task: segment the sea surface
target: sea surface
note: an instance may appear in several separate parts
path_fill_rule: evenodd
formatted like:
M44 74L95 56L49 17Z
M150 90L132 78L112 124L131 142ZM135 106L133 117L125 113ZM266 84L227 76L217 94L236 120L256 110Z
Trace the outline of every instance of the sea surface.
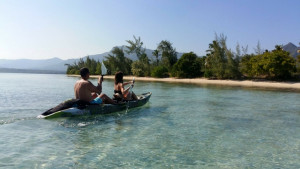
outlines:
M79 78L64 75L0 73L0 168L126 168L265 168L300 168L300 92L249 88L216 86L194 85L173 83L143 82L137 81L133 90L137 94L149 91L153 93L149 102L142 107L107 115L88 116L71 118L59 118L51 120L37 119L38 115L62 102L74 96L73 89L74 84ZM103 92L111 97L113 92L113 81L104 79ZM97 80L93 79L91 80L95 85Z

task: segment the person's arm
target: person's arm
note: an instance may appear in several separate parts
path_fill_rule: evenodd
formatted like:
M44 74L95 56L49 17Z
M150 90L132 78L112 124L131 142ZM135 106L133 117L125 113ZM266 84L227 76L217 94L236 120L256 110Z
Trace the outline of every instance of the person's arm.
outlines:
M89 81L88 88L91 92L94 92L100 94L102 91L102 79L103 81L102 77L101 80L99 76L98 84L99 85L95 86Z
M123 85L125 86L129 84L132 84L133 82L134 81L130 81L128 82L124 82Z
M124 87L123 83L119 84L121 85L120 89L121 87L121 91L123 95L127 95L130 88L130 85L126 90Z
M96 88L100 91L99 94L102 92L102 88L103 76L100 77L100 75L98 79L98 84Z

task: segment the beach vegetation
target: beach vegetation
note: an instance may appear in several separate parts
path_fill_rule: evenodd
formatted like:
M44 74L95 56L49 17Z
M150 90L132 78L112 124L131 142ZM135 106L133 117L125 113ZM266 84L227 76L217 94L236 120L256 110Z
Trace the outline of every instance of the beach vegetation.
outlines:
M296 61L297 73L300 74L300 55L298 55Z
M290 54L282 49L280 45L276 45L274 50L270 51L266 50L263 54L255 55L248 55L242 58L242 73L251 78L257 78L278 79L287 79L291 78L291 75L296 72L296 62L294 58L290 56Z
M107 54L109 55L105 58L108 59L104 61L104 64L107 69L109 74L114 74L119 71L121 71L125 74L123 75L130 75L131 73L132 60L126 57L122 47L114 47L111 52L113 54Z
M141 55L141 60L134 61L132 65L132 74L136 76L142 77L143 76L150 76L151 73L150 69L150 65L149 60L146 54L145 53Z
M168 70L166 67L161 65L162 66L158 66L154 67L152 71L151 72L151 76L153 77L160 78L164 78L169 77Z
M143 46L143 42L142 42L140 37L136 38L134 35L134 40L129 40L125 41L130 45L126 46L127 50L126 49L127 54L135 53L138 59L138 60L133 62L131 70L134 76L150 76L150 61L146 53L145 54L145 49Z
M166 67L167 67L170 72L172 70L172 66L177 62L177 53L175 48L173 48L172 43L170 41L166 40L162 40L158 45L156 50L161 54L161 64Z
M153 65L156 66L160 65L159 64L159 58L160 54L158 50L156 48L152 53L156 60L154 62L153 60Z
M201 64L202 66L201 60L195 53L191 52L190 53L186 53L182 55L180 59L174 64L172 72L172 76L182 78L191 78L200 77L201 73Z
M216 33L216 37L213 42L209 44L209 48L207 51L205 63L205 77L211 78L222 79L236 79L240 78L239 63L239 57L236 57L236 56L231 50L227 48L227 44L226 43L227 37L223 34L217 35Z
M216 34L214 39L208 46L205 56L198 57L194 52L185 53L177 60L177 52L170 41L166 40L162 40L152 52L153 58L149 59L145 51L144 44L140 37L133 36L133 40L127 40L128 45L124 47L114 47L110 54L108 54L103 62L107 69L107 74L112 75L121 70L126 75L132 75L141 77L146 76L150 76L158 78L172 77L183 78L192 78L205 77L211 79L264 79L281 80L294 79L298 77L300 73L300 54L296 59L289 55L291 54L283 50L282 46L276 45L274 50L263 50L259 41L253 53L249 54L248 51L248 46L242 47L237 43L235 51L233 51L227 47L227 37L223 34ZM95 60L87 56L86 59L81 59L73 64L67 64L67 74L79 74L80 68L85 67L89 68L91 74L101 74L101 62ZM135 54L138 59L134 61L125 56L127 54Z
M66 73L69 74L79 74L79 72L80 68L85 67L89 68L90 72L90 74L95 74L97 71L97 67L99 63L100 65L102 64L98 61L94 61L96 60L92 59L88 56L87 55L85 62L81 57L78 62L74 62L74 64L68 64L67 71Z
M125 47L128 49L124 50L128 53L126 54L135 53L138 59L139 60L143 60L143 56L141 55L145 54L145 48L143 48L143 42L142 42L140 37L136 38L134 35L133 38L134 36L134 40L126 40L126 41L129 45Z

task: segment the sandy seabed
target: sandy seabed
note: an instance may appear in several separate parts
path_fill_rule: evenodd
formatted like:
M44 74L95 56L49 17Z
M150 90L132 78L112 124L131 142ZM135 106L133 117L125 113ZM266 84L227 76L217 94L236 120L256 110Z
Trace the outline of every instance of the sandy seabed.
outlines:
M132 80L134 77L136 81L143 81L158 82L179 83L195 84L208 85L215 85L234 86L245 87L264 88L283 89L287 89L296 90L300 91L300 82L286 82L266 81L261 81L241 80L213 80L202 78L187 79L169 78L162 78L142 77L126 76L125 75L124 80ZM110 79L114 79L114 76L104 76L104 78ZM93 75L89 77L92 78L97 78L100 76L95 76ZM67 75L70 76L74 76L78 77L80 75Z

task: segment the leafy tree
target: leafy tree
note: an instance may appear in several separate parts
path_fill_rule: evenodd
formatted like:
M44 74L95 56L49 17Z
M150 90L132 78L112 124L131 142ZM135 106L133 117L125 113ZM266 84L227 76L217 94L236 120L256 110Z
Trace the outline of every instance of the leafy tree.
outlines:
M141 60L134 61L132 65L131 72L132 70L133 75L140 76L148 76L152 75L149 73L151 72L150 67L149 60L146 54L142 54L141 56Z
M79 68L85 67L85 63L83 59L84 58L80 58L77 64Z
M177 77L184 78L190 78L199 77L201 73L201 62L198 62L201 60L197 60L197 55L192 52L188 53L186 53L182 55L180 59L176 63L173 68L172 74Z
M86 67L90 69L91 65L91 61L92 62L90 58L89 57L88 55L84 64L85 66Z
M263 48L262 50L259 40L255 49L254 47L255 54L256 53L258 55L262 54L263 52Z
M74 62L74 64L67 64L68 68L67 69L67 74L79 74L81 68L83 67L87 67L90 71L91 76L92 75L97 73L96 72L97 63L94 59L90 59L88 55L85 62L83 59L84 58L80 58L78 62Z
M177 62L177 54L176 49L172 47L172 43L168 42L170 41L164 40L160 42L157 48L157 50L161 53L162 59L162 64L171 70L172 66Z
M147 76L145 74L144 68L144 64L140 61L134 61L132 64L132 68L131 70L133 74L133 75L141 77L143 76Z
M206 75L211 75L210 77L220 78L224 78L225 70L225 53L224 49L220 46L220 43L216 40L213 41L213 42L209 44L209 49L206 51L208 52L206 56L207 56L206 61L206 71L210 72Z
M99 74L98 75L102 74L101 66L102 66L100 62L98 61L96 64L96 69L95 74Z
M248 44L245 48L244 46L240 47L239 43L237 43L235 57L236 62L240 63L241 62L241 58L246 55L248 54Z
M295 59L290 56L288 52L282 50L281 46L276 45L274 50L270 52L268 51L267 51L260 55L253 55L245 57L242 59L242 63L243 67L242 72L246 74L250 77L265 77L275 79L286 79L291 77L292 73L296 71L296 64Z
M90 59L89 56L87 56L86 61L84 62L85 68L86 66L89 70L91 75L92 74L95 74L96 70L96 67L97 63L94 59Z
M226 50L227 62L226 64L224 77L230 79L236 79L240 78L241 74L239 70L239 56L234 56L233 52L230 50Z
M131 71L132 71L133 75L140 76L150 76L150 62L148 57L146 53L145 52L145 48L143 48L143 43L140 38L141 37L137 38L134 36L133 35L134 39L133 41L129 40L126 41L129 43L129 46L126 46L127 50L126 51L128 54L133 53L137 54L138 60L133 63Z
M205 66L206 60L206 56L201 56L203 57L197 57L197 62L201 63L200 69L201 75L199 76L203 76L205 72L206 67L205 69L206 64Z
M297 58L296 65L297 69L297 73L300 73L300 55L298 55Z
M153 77L162 78L170 76L168 74L168 69L164 66L158 66L156 67L152 70L151 75Z
M289 52L284 51L281 46L277 45L276 45L274 50L271 52L265 52L263 55L262 59L263 67L268 77L274 78L277 79L285 79L290 78L292 73L296 71L296 63L294 58L290 56Z
M150 62L150 61L146 53L143 53L140 58L140 61L144 64L149 66Z
M208 77L216 78L221 79L236 79L240 77L239 64L239 56L235 56L233 52L232 51L228 49L226 43L227 37L222 34L220 36L216 35L216 36L215 40L211 43L209 45L209 49L207 50L205 70L205 76Z
M125 74L123 75L127 75L131 74L131 68L132 60L126 57L125 56L123 49L124 48L114 47L112 51L111 50L112 54L113 55L109 54L106 58L107 59L104 63L107 68L110 71L107 73L114 74L119 71L121 71Z
M254 64L250 61L252 61L251 59L255 56L254 54L248 55L250 54L245 54L247 55L242 56L241 61L241 68L240 66L241 73L248 77L253 77L254 75L253 71L252 70L252 64Z
M107 69L107 73L111 75L112 74L113 74L118 71L117 65L118 65L116 57L112 55L109 55L105 58L107 59L103 61L105 66Z
M239 59L241 56L241 51L239 43L237 43L236 50L236 55Z
M156 58L156 60L155 65L158 66L159 62L159 57L160 55L158 50L157 49L152 52L152 53Z

